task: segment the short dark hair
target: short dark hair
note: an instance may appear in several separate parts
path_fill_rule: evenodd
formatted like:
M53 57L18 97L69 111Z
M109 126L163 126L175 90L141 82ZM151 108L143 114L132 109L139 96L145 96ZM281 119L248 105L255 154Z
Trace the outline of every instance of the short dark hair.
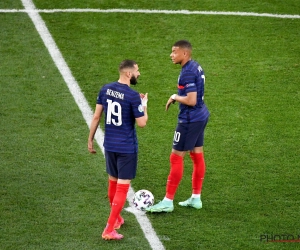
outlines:
M190 42L186 40L180 40L176 42L175 42L173 46L176 47L184 48L187 49L192 50L192 46Z
M134 65L138 64L133 60L126 59L122 61L119 66L119 71L121 71L126 68L134 68Z

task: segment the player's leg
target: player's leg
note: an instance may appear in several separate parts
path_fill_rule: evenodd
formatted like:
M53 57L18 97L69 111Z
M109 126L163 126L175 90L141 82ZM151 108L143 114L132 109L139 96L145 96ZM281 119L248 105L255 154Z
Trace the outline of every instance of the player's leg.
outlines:
M189 124L178 124L174 136L173 143L173 147L172 151L170 155L170 170L167 181L166 188L166 192L165 196L163 200L157 204L146 209L146 211L153 212L171 212L174 210L173 201L178 187L182 178L184 166L183 162L184 156L186 152L186 145L188 144L186 140L186 133L188 132Z
M114 231L115 231L118 217L126 201L126 199L128 191L130 184L130 180L127 180L119 179L117 185L116 193L112 203L110 214L107 223L104 234L109 234Z
M172 200L173 202L178 187L182 178L183 174L184 166L183 161L185 152L172 149L172 153L170 155L170 170L169 175L167 181L166 190L166 194L165 196L166 200Z
M170 170L167 181L166 188L166 192L165 196L162 201L150 207L146 208L146 211L151 212L172 212L174 209L173 203L174 197L183 175L183 159L184 155L182 154L185 152L177 152L181 154L180 155L175 153L172 149L172 152L170 156Z
M111 206L117 189L117 183L118 179L109 175L108 195L108 197L110 202L110 206ZM124 220L120 214L119 214L116 222L115 223L114 229L118 229L124 224Z
M199 152L195 153L196 152L190 151L190 156L193 162L192 184L192 196L186 200L182 202L179 202L179 205L184 206L188 206L193 207L197 209L202 209L201 193L205 172L205 164L204 160L203 153ZM195 147L196 151L198 150Z
M203 148L204 136L204 130L206 126L207 122L207 120L200 123L199 124L199 133L197 141L193 150L190 151L190 156L192 160L193 164L192 183L192 195L189 199L185 200L187 201L179 202L179 205L184 206L189 206L198 209L202 208L201 193L205 174L206 168L204 158Z
M137 154L118 154L118 175L119 177L117 183L116 191L112 202L111 211L107 223L107 225L102 235L102 238L107 239L120 239L124 237L118 233L116 238L110 238L111 233L115 236L115 229L120 227L125 221L118 221L118 218L123 207L126 201L128 190L130 186L130 181L134 178L136 174L137 160Z
M118 178L117 163L117 159L115 153L106 151L105 150L106 169L106 170L108 174L108 196L110 204L110 206L112 202L116 191L117 182Z
M117 164L117 157L115 153L106 151L105 152L106 166L106 170L109 176L108 195L108 196L111 208L112 207L113 199L114 199L117 188L118 173ZM118 234L115 230L107 230L107 226L102 233L102 238L106 240L118 240L123 238L122 234Z
M117 181L118 179L114 177L109 175L108 182L108 196L110 204L110 206L111 206L113 199L115 195L117 185Z
M117 163L117 157L116 153L112 152L107 152L106 150L105 155L107 171L109 173L108 184L108 195L110 206L111 206L113 200L116 192L117 187L117 183L118 177L117 179L118 174ZM119 229L122 224L124 223L124 219L119 214L115 227L115 229Z

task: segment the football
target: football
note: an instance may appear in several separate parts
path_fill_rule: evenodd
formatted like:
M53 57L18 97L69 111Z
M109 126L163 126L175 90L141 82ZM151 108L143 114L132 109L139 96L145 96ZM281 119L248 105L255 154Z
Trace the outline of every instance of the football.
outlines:
M140 190L135 193L133 199L133 206L137 209L143 211L145 211L146 208L152 206L154 203L154 197L152 193L148 190L142 189L144 190Z

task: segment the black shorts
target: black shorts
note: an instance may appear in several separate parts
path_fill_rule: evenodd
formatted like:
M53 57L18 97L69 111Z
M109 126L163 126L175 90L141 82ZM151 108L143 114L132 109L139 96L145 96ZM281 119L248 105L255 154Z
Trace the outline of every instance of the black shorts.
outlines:
M134 179L136 175L137 165L137 153L127 154L123 153L119 153L107 151L105 149L106 170L106 171L109 175L119 179Z
M208 117L205 121L196 122L192 123L180 123L178 124L174 134L173 143L173 149L177 150L178 151L188 151L192 150L196 147L200 147L204 145L204 131L208 121Z

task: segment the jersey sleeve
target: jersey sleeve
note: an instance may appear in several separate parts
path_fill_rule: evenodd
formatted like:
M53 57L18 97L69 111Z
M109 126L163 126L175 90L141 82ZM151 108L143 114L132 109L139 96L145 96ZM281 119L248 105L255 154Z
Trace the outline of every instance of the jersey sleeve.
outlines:
M144 116L144 113L142 105L141 100L139 93L135 92L132 99L132 110L135 118L138 118Z
M188 70L184 72L182 72L181 76L180 85L185 89L185 93L193 92L197 92L196 81L196 76L194 72Z
M99 104L103 105L102 101L103 93L103 89L101 89L98 94L96 103Z

